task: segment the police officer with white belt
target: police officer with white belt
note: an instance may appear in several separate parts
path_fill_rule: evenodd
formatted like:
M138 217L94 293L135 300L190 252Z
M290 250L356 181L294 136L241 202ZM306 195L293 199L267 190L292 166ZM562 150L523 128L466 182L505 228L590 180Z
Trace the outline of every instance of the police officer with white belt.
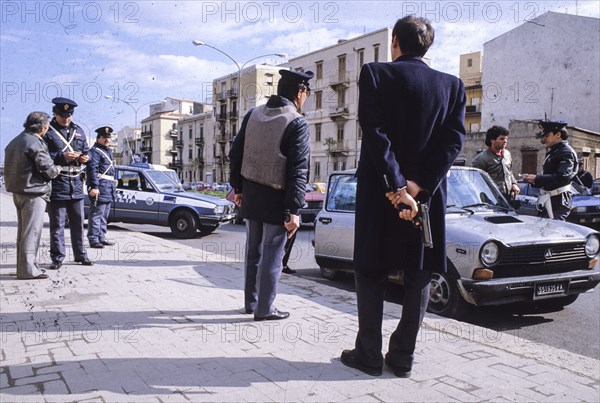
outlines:
M85 134L81 127L72 122L72 116L77 103L67 98L57 97L52 100L54 117L50 123L50 128L44 138L48 146L50 155L56 165L63 166L60 175L52 180L52 191L48 208L50 224L50 254L52 262L48 269L55 270L60 268L65 257L65 245L64 230L67 216L68 216L72 247L75 262L90 266L94 263L88 259L84 241L83 229L84 213L84 185L82 177L82 165L88 163L88 146Z
M542 210L542 216L565 221L571 210L572 198L571 181L576 174L578 165L576 154L568 143L567 123L562 121L540 121L539 125L542 131L536 134L536 138L541 139L541 143L548 149L544 161L542 174L522 174L524 181L533 185L533 187L541 188L538 204Z
M108 126L104 126L95 130L97 134L96 143L90 148L89 153L90 158L88 163L86 173L88 193L90 200L90 211L88 219L88 229L87 236L91 248L102 248L115 244L106 238L107 228L107 222L110 211L111 203L114 198L115 187L114 168L114 160L112 152L109 146L111 142L112 128Z

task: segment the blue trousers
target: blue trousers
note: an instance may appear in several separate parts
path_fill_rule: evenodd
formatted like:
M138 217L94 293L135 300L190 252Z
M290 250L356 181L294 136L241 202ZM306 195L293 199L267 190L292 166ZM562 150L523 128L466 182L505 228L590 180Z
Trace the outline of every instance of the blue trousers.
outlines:
M68 201L57 200L51 201L48 207L50 226L50 255L53 262L62 262L65 257L65 244L64 231L66 219L68 215L72 247L75 260L81 260L87 257L87 253L84 244L83 224L84 218L84 202L82 198L81 200L66 200Z
M90 212L88 218L88 226L87 237L90 244L101 242L106 240L107 226L107 222L110 211L111 202L103 203L98 201L96 204L90 206Z
M275 309L273 305L276 295L278 282L282 268L282 261L287 232L283 225L274 225L252 220L246 218L246 233L247 237L246 246L245 277L245 309L254 311L255 316L262 317L269 315Z

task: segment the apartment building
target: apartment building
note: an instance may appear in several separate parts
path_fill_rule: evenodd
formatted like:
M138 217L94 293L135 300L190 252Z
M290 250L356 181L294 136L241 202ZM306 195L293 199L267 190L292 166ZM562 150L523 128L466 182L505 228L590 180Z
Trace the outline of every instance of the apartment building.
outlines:
M217 167L216 161L214 157L216 145L214 139L214 131L215 123L213 109L211 104L204 104L204 112L180 118L178 122L179 139L176 145L179 149L179 154L181 157L182 168L180 178L185 182L192 182L205 181L211 183L214 181L214 177Z
M176 170L180 173L183 168L181 157L179 151L181 147L179 136L178 120L193 114L202 113L204 109L205 104L191 100L167 97L164 101L150 105L149 110L150 115L141 121L141 132L140 134L141 142L139 150L141 157L149 163L163 165Z
M387 28L347 40L339 40L337 44L291 59L282 65L298 71L312 71L316 74L311 83L312 93L303 107L303 112L310 124L311 136L311 158L310 181L325 181L329 173L336 170L353 168L357 166L362 136L358 120L358 80L361 67L366 63L376 61L382 62L391 61L390 47L391 39L391 29Z
M213 105L215 118L214 127L214 135L211 142L212 146L212 154L207 156L211 164L212 171L205 171L205 175L211 174L215 181L226 183L229 179L229 164L228 155L233 138L237 133L243 118L249 110L259 105L265 104L270 96L276 94L277 86L280 76L278 71L285 67L263 64L247 66L235 73L220 77L213 80ZM209 179L198 179L211 182Z
M459 70L459 76L465 86L465 91L467 100L466 104L465 119L465 126L468 133L475 133L485 129L481 129L481 111L482 89L482 55L481 51L469 53L460 55Z

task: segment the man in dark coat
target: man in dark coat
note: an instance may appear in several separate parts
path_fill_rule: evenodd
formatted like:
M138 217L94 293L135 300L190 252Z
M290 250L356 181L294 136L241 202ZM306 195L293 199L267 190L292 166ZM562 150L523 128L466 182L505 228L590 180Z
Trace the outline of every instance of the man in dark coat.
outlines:
M114 198L115 187L114 168L114 160L110 145L113 129L107 125L96 129L97 137L96 143L89 150L89 159L86 172L88 194L90 199L90 211L88 219L88 229L87 236L91 248L103 248L106 246L114 245L114 242L109 241L106 236L107 230L107 222L110 211L111 204Z
M427 20L410 16L398 20L393 30L391 50L393 63L370 63L363 66L360 77L359 120L363 133L361 154L357 172L357 194L354 256L359 328L354 349L344 351L340 357L344 364L374 376L381 375L383 363L382 348L382 331L383 305L388 273L396 268L403 271L405 295L400 323L391 337L385 363L399 377L410 377L417 334L428 303L431 271L444 272L446 268L445 245L445 221L446 175L460 151L465 137L464 114L466 100L463 83L456 77L433 70L421 60L434 40L434 32ZM416 216L418 207L415 200L429 203L434 248L424 251L422 230L414 227L411 221ZM412 208L399 213L397 209L401 203Z
M309 81L313 76L312 72L303 72L280 70L281 78L278 84L277 94L270 97L267 103L251 110L244 118L239 132L235 138L230 153L230 181L235 191L234 202L243 209L243 216L246 220L245 303L245 313L254 314L254 321L286 319L290 313L277 310L274 306L277 285L282 269L282 261L286 239L294 235L299 226L299 209L303 206L309 166L309 125L306 119L298 113L310 93Z

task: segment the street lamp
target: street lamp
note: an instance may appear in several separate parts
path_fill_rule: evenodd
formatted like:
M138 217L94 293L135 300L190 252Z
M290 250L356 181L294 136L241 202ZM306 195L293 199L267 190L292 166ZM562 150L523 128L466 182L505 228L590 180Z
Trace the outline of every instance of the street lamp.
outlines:
M285 58L287 59L287 55L279 53L272 53L260 55L252 58L248 60L241 65L237 62L234 58L224 51L218 48L204 42L200 40L193 40L192 42L194 46L205 46L210 48L222 54L232 61L238 69L237 80L238 85L240 89L240 94L242 87L242 71L245 66L252 61L269 56L275 56ZM224 179L224 173L223 171L225 162L224 160L225 146L224 142L221 146L222 153L221 158L221 181L225 180ZM236 112L238 121L240 120L241 109L239 106ZM221 124L221 129L223 134L225 134L225 128L223 124Z

